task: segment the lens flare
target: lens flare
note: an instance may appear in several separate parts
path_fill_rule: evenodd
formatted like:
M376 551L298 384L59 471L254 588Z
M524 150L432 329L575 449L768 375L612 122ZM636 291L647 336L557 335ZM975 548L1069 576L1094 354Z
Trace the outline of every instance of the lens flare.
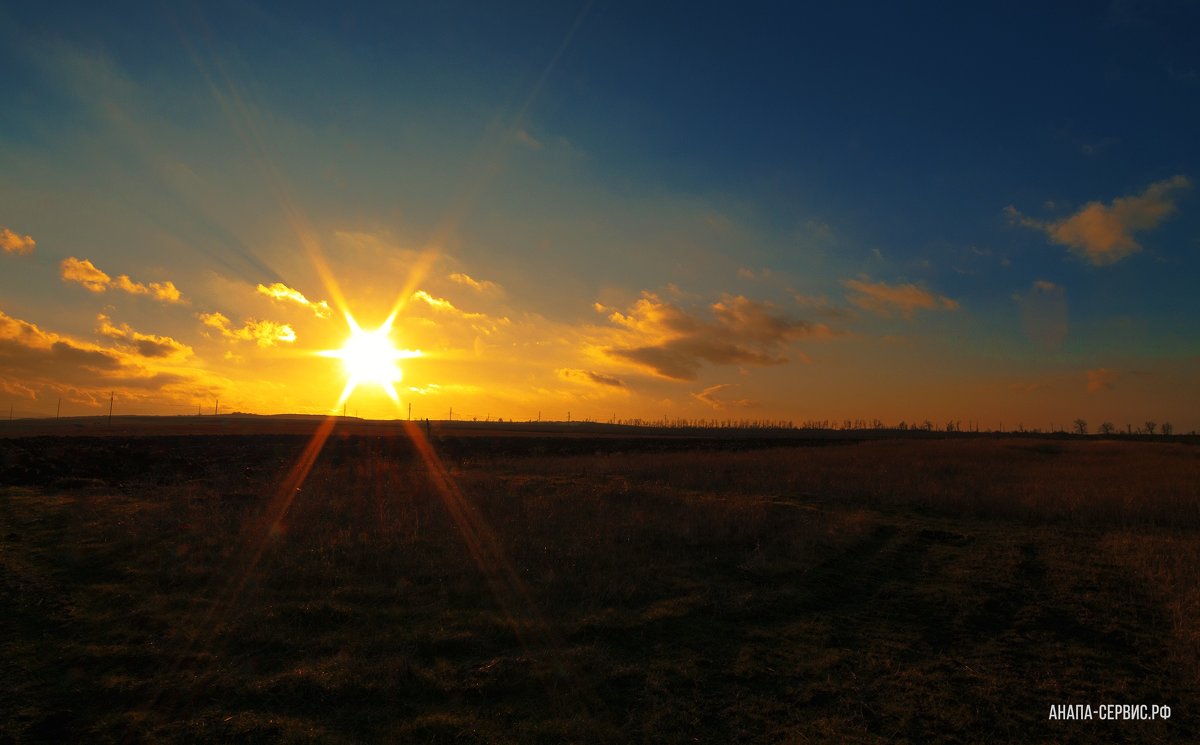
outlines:
M396 361L423 356L420 350L398 349L390 338L395 312L379 327L370 331L362 329L350 313L345 313L351 334L340 349L320 351L318 355L341 359L348 378L337 405L341 406L360 384L374 384L383 389L395 403L399 401L395 386L404 376Z

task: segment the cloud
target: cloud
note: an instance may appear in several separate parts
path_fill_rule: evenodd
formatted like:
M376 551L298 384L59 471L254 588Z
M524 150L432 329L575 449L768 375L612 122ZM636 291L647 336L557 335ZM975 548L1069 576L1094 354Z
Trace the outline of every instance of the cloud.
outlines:
M711 386L697 393L691 393L692 397L716 409L731 408L750 408L760 405L756 401L745 399L730 400L718 398L717 394L732 388L736 388L738 384L730 384L726 383Z
M6 253L10 253L20 255L26 255L32 252L36 245L36 241L29 235L22 236L8 228L0 229L0 247Z
M563 368L556 371L560 378L572 382L588 383L610 387L621 388L625 387L625 383L617 377L610 375L588 370Z
M489 280L477 280L464 273L460 273L456 272L448 275L448 279L452 281L469 287L477 292L502 292L503 288L499 284Z
M862 274L860 279L845 279L842 284L854 292L846 297L848 301L858 307L885 317L890 316L892 312L898 312L905 318L912 318L916 310L956 310L960 307L958 302L947 297L937 295L914 284L891 285L885 282L870 282L870 278Z
M1116 371L1111 370L1104 368L1086 371L1087 389L1088 393L1095 393L1112 390L1120 376Z
M1021 311L1023 328L1027 336L1039 347L1048 351L1058 349L1066 338L1069 326L1065 290L1060 286L1047 280L1038 279L1033 282L1029 290L1024 293L1017 293L1012 296Z
M310 309L318 318L330 318L331 310L326 300L315 303L306 298L302 293L277 281L269 286L258 284L256 288L257 292L277 300L293 302Z
M808 295L790 290L797 306L802 309L813 312L817 315L832 319L847 319L856 316L855 312L846 307L834 305L826 295Z
M815 219L809 219L805 226L809 234L813 237L823 241L830 241L834 236L834 232L828 223Z
M1117 198L1107 205L1096 201L1090 202L1071 216L1056 221L1044 221L1024 215L1010 204L1004 211L1010 222L1045 233L1053 243L1067 246L1075 254L1097 266L1112 264L1142 249L1134 237L1134 233L1150 231L1176 210L1174 197L1177 192L1191 186L1190 180L1181 174L1172 178L1153 183L1140 194Z
M259 347L270 347L280 343L293 343L297 336L290 325L268 320L259 321L252 318L246 320L241 328L234 328L230 319L218 312L201 314L196 315L205 325L216 329L226 338L234 340L254 341Z
M102 397L106 402L111 391L124 392L125 397L145 398L149 396L160 402L172 398L188 398L213 389L202 372L185 368L162 367L165 359L139 354L135 338L124 339L122 348L109 348L71 338L40 328L32 323L12 317L0 311L0 388L32 397L40 390L51 390L70 399L98 403ZM124 328L113 327L115 334L124 334ZM155 336L142 341L154 341Z
M62 281L78 283L90 291L96 293L102 293L110 289L118 290L137 295L147 295L166 303L180 303L184 302L180 292L171 281L144 283L134 282L128 275L119 275L115 280L87 260L70 257L59 263Z
M56 364L82 368L88 372L98 373L118 369L121 365L120 355L96 346L73 341L54 333L45 331L32 323L12 317L0 311L0 368L9 373L15 370L24 373L42 373L52 371Z
M60 265L61 277L64 281L73 282L80 284L90 291L100 293L107 290L111 282L111 278L106 274L98 269L88 260L82 260L72 257L63 260Z
M106 314L99 314L97 318L99 325L97 330L104 336L121 342L121 348L143 357L181 360L190 357L194 350L189 346L169 337L139 333L126 324L114 325Z
M435 311L466 319L481 319L486 318L486 314L467 312L459 309L446 299L434 297L424 290L417 290L409 297L410 301L419 301Z
M707 314L691 313L646 291L626 314L599 304L594 308L608 314L608 320L622 330L616 342L603 350L607 356L648 368L660 376L678 380L695 380L702 363L718 364L778 365L789 361L781 353L789 343L797 339L827 337L833 334L827 326L789 317L768 303L751 300L741 296L723 295L721 300L709 306Z
M535 151L540 150L543 146L541 142L535 138L523 128L519 128L515 134L516 138L523 144Z

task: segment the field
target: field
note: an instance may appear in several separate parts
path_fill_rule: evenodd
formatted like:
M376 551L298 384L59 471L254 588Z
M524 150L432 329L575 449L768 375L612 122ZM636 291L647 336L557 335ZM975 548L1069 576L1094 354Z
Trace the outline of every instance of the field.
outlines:
M11 437L0 445L0 741L552 743L563 742L1200 742L1200 447L1188 442L1005 437L772 439L470 434L397 426L384 433L341 426L318 434L284 433ZM1101 721L1099 704L1168 705L1170 720ZM1097 719L1050 720L1054 704L1091 704Z

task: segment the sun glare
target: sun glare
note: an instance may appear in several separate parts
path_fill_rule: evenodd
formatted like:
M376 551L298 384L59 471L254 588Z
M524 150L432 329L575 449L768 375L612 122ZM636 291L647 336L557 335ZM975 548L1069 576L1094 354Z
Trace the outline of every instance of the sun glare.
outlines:
M362 329L350 314L345 313L351 332L342 349L321 351L321 356L341 359L348 378L337 405L341 406L359 385L368 384L376 385L383 389L394 402L400 402L394 386L404 377L397 360L422 356L419 350L398 349L390 338L394 314L375 330L369 331Z

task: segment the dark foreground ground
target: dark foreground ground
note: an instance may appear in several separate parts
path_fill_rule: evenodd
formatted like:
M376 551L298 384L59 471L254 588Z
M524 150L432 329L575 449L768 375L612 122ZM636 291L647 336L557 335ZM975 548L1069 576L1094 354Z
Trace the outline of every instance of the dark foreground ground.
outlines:
M588 438L435 438L427 448L400 430L383 436L335 430L318 453L301 434L144 437L32 437L0 440L0 741L178 741L511 743L558 742L1200 742L1200 447L1177 443L1001 439L893 440L771 443ZM1100 721L1101 704L1170 705L1170 720ZM1091 704L1093 721L1050 721L1054 704Z

